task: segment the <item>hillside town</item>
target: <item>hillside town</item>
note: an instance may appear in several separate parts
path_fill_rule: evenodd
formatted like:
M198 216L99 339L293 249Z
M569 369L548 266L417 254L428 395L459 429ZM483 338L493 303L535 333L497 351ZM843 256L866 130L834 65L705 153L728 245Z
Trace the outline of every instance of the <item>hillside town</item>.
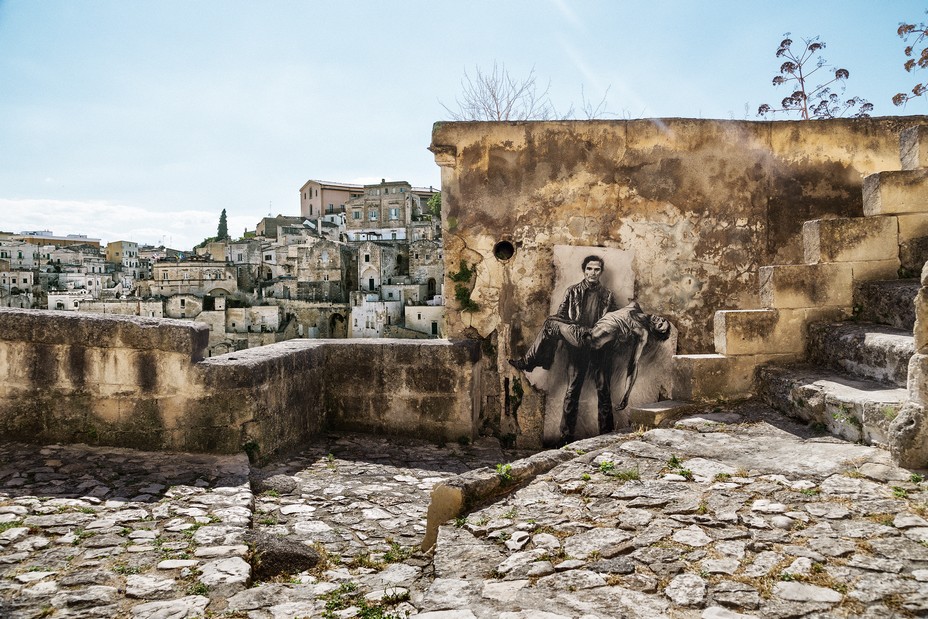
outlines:
M240 238L232 239L225 230L225 211L220 220L219 233L188 251L121 240L107 242L76 233L57 237L50 231L0 232L0 306L180 319L206 323L210 329L208 354L212 356L296 338L442 338L443 311L442 294L443 272L439 190L414 186L404 181L386 181L366 185L309 180L300 189L300 215L266 216Z

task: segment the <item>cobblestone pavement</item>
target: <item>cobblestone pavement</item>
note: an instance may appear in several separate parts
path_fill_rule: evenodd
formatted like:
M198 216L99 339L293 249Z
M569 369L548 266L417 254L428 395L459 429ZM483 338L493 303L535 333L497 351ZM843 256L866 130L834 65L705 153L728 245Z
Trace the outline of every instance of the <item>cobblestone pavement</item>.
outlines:
M442 526L433 553L418 551L431 486L470 468L500 464L517 458L488 439L467 447L354 435L326 437L302 452L260 468L250 468L244 455L223 457L70 446L0 445L0 617L118 617L179 619L198 616L266 618L415 616L421 619L675 617L928 617L928 484L917 473L894 467L885 451L811 434L754 403L688 417L671 428L594 438L568 446L577 456L490 504ZM260 539L285 539L289 548L305 549L319 563L312 568L263 580L252 550Z

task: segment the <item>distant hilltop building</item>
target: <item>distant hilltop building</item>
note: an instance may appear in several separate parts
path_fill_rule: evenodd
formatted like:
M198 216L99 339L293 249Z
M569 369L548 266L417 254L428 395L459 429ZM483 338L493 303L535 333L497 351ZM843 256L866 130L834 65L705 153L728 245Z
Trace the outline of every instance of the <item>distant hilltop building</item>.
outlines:
M85 244L100 247L100 239L95 238L91 238L85 235L72 234L64 236L56 236L51 231L45 230L40 231L24 231L17 235L12 235L12 240L19 240L34 245L53 245L59 247L73 245Z
M379 183L362 185L309 180L300 188L301 202L301 216L307 220L340 218L345 226L348 241L382 240L387 241L413 241L423 239L434 239L440 235L440 222L430 217L427 204L429 198L441 192L433 188L412 187L407 181L389 181L383 180Z

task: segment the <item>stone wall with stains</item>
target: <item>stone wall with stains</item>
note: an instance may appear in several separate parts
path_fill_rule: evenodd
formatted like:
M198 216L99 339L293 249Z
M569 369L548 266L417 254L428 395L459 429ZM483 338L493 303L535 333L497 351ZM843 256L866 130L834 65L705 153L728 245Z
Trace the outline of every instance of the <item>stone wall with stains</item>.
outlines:
M208 338L208 326L187 321L53 311L0 308L0 438L39 443L82 443L152 449L230 453L245 449L253 456L261 457L296 447L326 429L361 431L412 436L444 442L474 438L474 379L482 365L475 341L343 340L296 339L204 359Z
M876 171L899 169L899 136L903 129L926 120L920 117L802 122L756 122L682 119L497 123L436 123L431 148L442 171L442 183L446 273L453 277L464 263L474 274L463 281L446 280L447 332L451 338L481 338L489 354L481 418L485 431L522 435L529 444L538 435L545 394L526 388L505 361L524 350L549 313L555 274L552 255L555 246L603 246L633 253L634 297L649 311L668 316L678 330L678 353L713 352L713 319L715 310L758 308L758 267L802 262L801 228L804 220L862 215L862 178ZM496 257L494 248L515 249L511 257ZM522 412L519 420L510 419L516 399ZM463 302L476 304L476 311L459 312Z

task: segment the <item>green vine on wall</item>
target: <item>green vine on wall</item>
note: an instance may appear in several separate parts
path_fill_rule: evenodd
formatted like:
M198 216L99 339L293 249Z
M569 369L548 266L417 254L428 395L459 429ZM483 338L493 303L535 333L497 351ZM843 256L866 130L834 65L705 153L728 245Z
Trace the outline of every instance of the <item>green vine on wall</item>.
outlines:
M449 278L455 282L455 299L459 302L462 312L474 312L479 310L479 305L471 299L472 289L469 283L476 272L476 264L472 267L467 265L467 263L462 259L459 264L459 271L449 271Z

